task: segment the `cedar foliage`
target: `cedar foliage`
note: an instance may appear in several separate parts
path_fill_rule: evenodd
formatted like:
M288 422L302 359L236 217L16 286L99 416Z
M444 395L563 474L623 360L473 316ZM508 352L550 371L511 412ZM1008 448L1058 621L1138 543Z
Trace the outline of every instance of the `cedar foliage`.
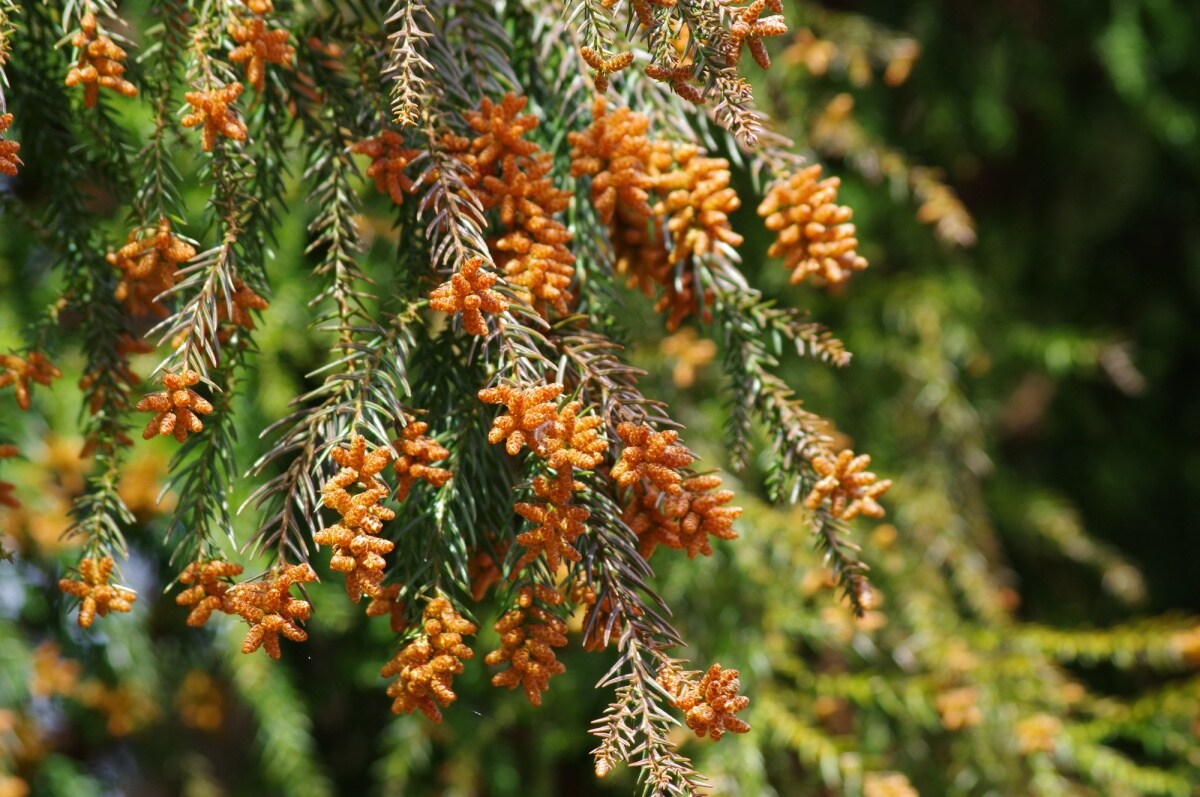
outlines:
M0 2L0 216L11 261L49 303L13 331L0 382L23 412L3 429L5 527L13 561L0 575L20 590L4 654L32 677L3 685L1 786L12 793L76 794L139 783L177 790L325 794L351 790L482 793L592 791L857 794L1190 794L1197 784L1197 623L1175 615L1086 632L1023 618L988 501L989 429L963 378L986 354L968 324L979 289L963 276L860 272L883 246L859 235L838 176L807 160L756 111L749 76L803 144L833 163L905 187L946 246L972 247L976 225L951 187L858 121L853 96L826 83L905 85L921 51L915 40L860 17L760 0L742 6L698 0L503 4L171 0L152 4ZM1031 531L1102 574L1111 594L1135 599L1138 575L1117 553L1087 536L1060 501L1018 493ZM793 305L799 300L844 323L859 356ZM676 368L670 386L642 345L663 331ZM696 411L686 387L713 388L720 371L721 417ZM802 405L789 384L803 384L857 440ZM1071 356L1104 364L1113 343L1078 340ZM877 439L897 486L869 472ZM901 373L896 396L856 380ZM883 317L902 345L882 340L862 317ZM166 745L157 729L185 730L187 743ZM628 308L652 308L660 316L650 325ZM766 297L796 283L783 305Z

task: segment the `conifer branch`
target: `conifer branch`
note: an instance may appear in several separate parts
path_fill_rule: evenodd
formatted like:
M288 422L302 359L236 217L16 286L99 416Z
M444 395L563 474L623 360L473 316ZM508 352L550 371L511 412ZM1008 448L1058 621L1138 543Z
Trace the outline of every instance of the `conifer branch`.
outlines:
M179 191L181 176L171 154L171 143L179 144L182 138L174 113L172 91L177 82L183 64L188 31L185 22L186 0L169 0L153 7L151 13L160 21L147 32L154 43L143 52L139 60L144 66L145 83L144 92L153 105L153 130L137 161L146 164L145 174L134 198L134 215L142 226L150 226L163 216L183 217L183 209Z
M121 443L126 440L124 420L131 385L117 346L125 324L112 292L116 283L103 257L104 245L78 192L52 192L47 203L45 225L60 245L56 248L66 280L65 300L35 329L37 350L52 348L51 334L59 329L63 315L79 317L87 362L84 392L87 447L101 466L72 508L72 523L66 535L83 539L86 556L124 555L127 550L121 527L132 520L117 491ZM106 120L86 126L87 137L77 135L64 88L50 77L56 72L41 61L53 52L52 44L57 38L48 10L41 5L27 11L25 34L17 42L21 71L14 70L14 97L21 105L23 119L54 133L26 141L27 154L48 170L51 181L63 185L81 185L99 175L121 174L124 142L101 103L98 113ZM80 158L62 158L61 153L75 149L83 153ZM125 184L119 179L111 187L119 192Z
M620 658L597 686L616 686L616 699L595 723L592 733L601 739L601 743L593 752L597 774L603 778L620 760L639 770L638 779L644 794L665 797L669 795L703 795L707 786L686 757L677 752L669 737L670 729L677 722L659 705L666 697L656 679L657 669L671 662L657 649L645 644L634 625L625 628L618 642Z
M394 82L391 90L393 121L402 128L416 125L426 103L428 83L425 78L435 69L423 54L425 40L433 35L420 26L434 22L432 14L421 0L394 0L384 24L393 29L388 35L391 46L388 65L383 74Z

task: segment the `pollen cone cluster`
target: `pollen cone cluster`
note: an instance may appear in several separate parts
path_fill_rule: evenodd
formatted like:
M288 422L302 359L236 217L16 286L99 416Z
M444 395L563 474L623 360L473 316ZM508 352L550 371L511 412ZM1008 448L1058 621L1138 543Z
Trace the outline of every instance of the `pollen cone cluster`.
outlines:
M821 166L814 164L773 184L757 210L768 229L776 232L776 239L767 252L769 256L783 258L785 266L792 272L791 283L796 284L810 277L819 285L835 285L845 282L854 272L867 268L867 261L856 253L858 242L850 208L836 204L839 178L833 176L820 181Z
M443 487L452 477L452 472L446 469L435 467L431 463L442 461L449 457L449 452L432 438L427 436L429 424L410 419L404 429L400 438L393 443L393 447L401 453L393 465L397 478L396 500L403 501L408 497L415 481L422 480L435 487Z
M84 85L84 106L90 108L96 106L100 87L108 88L126 97L136 96L137 88L122 76L126 70L123 61L128 54L107 36L98 32L97 20L90 11L83 15L80 23L81 29L71 38L71 43L78 51L78 61L69 71L64 84L68 87Z
M878 481L874 473L866 470L870 463L870 455L855 456L852 450L845 449L835 458L817 457L812 460L813 467L820 478L803 502L809 510L815 510L828 499L831 513L840 520L851 521L860 514L876 519L884 517L885 510L876 500L892 486L891 480Z
M568 139L572 146L572 176L591 176L591 200L601 220L609 226L617 273L627 274L631 286L636 285L648 295L652 295L657 287L669 281L670 266L660 223L650 202L659 167L671 165L670 149L657 146L648 139L649 118L622 106L610 112L604 97L597 97L592 108L593 122L586 130L569 134Z
M423 633L404 646L380 671L384 678L397 677L386 692L393 699L392 712L408 714L420 709L431 721L439 723L443 720L439 706L446 707L458 698L451 688L453 676L463 672L463 662L474 657L473 651L463 643L463 636L476 633L476 626L463 618L445 598L439 596L428 602L424 610Z
M218 300L217 320L221 327L218 333L218 340L223 344L229 343L237 329L255 330L255 323L251 311L265 311L269 305L268 301L245 284L242 280L238 279L234 285L234 291L230 297Z
M331 569L344 574L348 597L355 603L360 602L363 595L373 598L380 596L386 563L383 557L394 549L393 541L378 536L385 522L393 519L396 513L379 503L390 495L390 489L378 476L391 460L391 448L380 448L368 452L365 437L355 434L347 447L334 448L330 454L341 470L322 487L324 505L336 511L341 517L340 522L314 534L316 544L335 548L330 563ZM351 493L348 488L362 487L361 492Z
M517 502L514 506L515 513L536 526L518 535L515 541L527 549L514 567L515 573L544 555L550 572L556 572L563 560L580 561L581 555L573 546L574 541L587 530L585 523L590 515L589 510L570 504L574 490L581 489L583 485L571 479L569 470L552 480L540 475L534 480L533 489L540 503Z
M294 47L288 43L289 33L284 29L268 29L264 20L259 15L248 19L236 19L229 23L228 30L230 37L239 45L229 52L229 60L233 63L245 63L246 79L259 92L263 92L267 64L286 66L290 64L295 55Z
M771 63L762 38L781 36L787 34L788 30L783 14L782 0L754 0L749 6L736 12L735 20L730 27L731 46L729 52L729 65L735 65L740 61L743 46L749 50L754 61L763 69L769 69ZM769 9L776 14L763 18L762 14Z
M165 216L160 218L153 234L139 238L136 230L130 232L127 243L115 252L110 252L106 257L106 261L123 273L114 294L131 315L152 315L163 317L167 315L167 309L158 298L176 285L179 266L196 256L196 249L172 233L170 220Z
M747 733L751 726L734 715L744 709L749 703L748 697L738 695L740 688L739 674L737 670L723 670L719 664L713 664L699 681L695 681L693 674L681 672L673 667L664 667L658 674L658 682L672 698L673 705L685 712L685 724L700 737L708 736L718 741L726 732Z
M554 476L540 475L534 479L533 490L538 502L517 502L513 511L535 526L517 536L516 542L527 549L513 569L515 573L543 556L551 572L555 572L563 561L580 561L580 555L573 544L584 531L591 512L572 503L573 493L585 486L574 479L575 470L595 469L603 460L608 445L600 433L604 421L596 416L579 417L583 404L578 401L569 402L560 409L554 401L563 393L561 384L546 385L506 385L481 390L478 397L486 403L504 404L509 410L494 421L488 440L494 444L505 441L507 452L515 456L526 445L553 470Z
M178 605L192 607L187 619L187 625L194 627L204 626L214 611L229 611L226 601L229 591L234 585L228 580L243 573L243 566L217 559L204 562L191 562L179 576L179 582L189 587L175 597Z
M365 174L372 179L378 192L390 196L394 203L402 206L405 194L412 194L415 190L415 185L405 172L410 163L418 156L420 150L405 148L401 135L391 130L384 130L379 136L356 143L350 148L353 152L368 156L372 161Z
M618 426L618 433L625 445L611 475L618 486L629 489L622 519L639 536L639 553L648 558L659 545L686 551L689 557L713 554L710 538L733 539L738 536L731 525L742 513L741 508L725 506L735 497L732 491L719 489L722 479L716 474L693 475L688 469L695 457L678 442L677 431L654 432L649 426L624 423Z
M491 289L499 277L483 268L484 258L474 257L463 263L450 279L431 292L429 305L432 309L447 313L461 313L464 330L470 335L482 336L487 334L487 325L483 313L501 313L508 309L508 303L501 294Z
M635 495L626 508L623 517L626 523L639 537L639 551L647 559L658 545L685 551L689 558L712 555L713 551L709 537L730 540L738 536L731 526L742 513L741 508L724 506L735 497L732 491L719 489L722 480L718 475L711 474L684 479L681 483L682 491L673 495L664 493L652 485L635 490Z
M675 150L673 156L679 168L659 178L657 189L666 195L656 210L667 218L667 226L672 238L673 248L669 257L674 264L691 257L706 255L720 243L733 247L739 246L743 240L731 227L728 215L740 208L740 200L731 185L730 163L725 159L706 157L695 145L683 145Z
M559 412L552 435L547 435L539 454L545 458L550 467L560 474L567 473L572 468L583 470L594 469L601 463L608 449L607 440L602 436L603 418L597 415L578 417L583 408L583 403L577 400L566 403Z
M212 404L189 388L199 383L200 375L195 371L188 369L178 374L168 374L163 377L164 390L145 397L134 407L138 411L150 411L156 413L144 429L142 438L150 439L158 435L172 435L181 443L187 439L188 434L201 432L204 428L199 416L213 412Z
M19 166L24 165L17 154L21 146L19 142L0 138L0 174L15 178ZM6 133L14 118L11 113L0 114L0 134Z
M509 284L525 295L531 305L552 308L566 315L573 300L569 288L574 276L574 257L567 245L573 236L553 215L567 209L571 193L556 188L549 176L553 167L553 157L523 137L537 126L537 118L521 112L527 104L526 98L508 92L497 104L485 98L479 110L465 114L468 123L475 133L464 159L473 171L479 197L484 209L497 209L501 226L507 232L490 243L495 262L504 270Z
M248 133L246 126L230 106L242 93L243 87L239 81L218 88L201 92L189 92L185 94L185 99L194 110L181 120L181 125L188 128L198 126L202 127L202 149L208 153L214 148L219 136L238 141L245 141Z
M601 95L607 92L610 76L630 66L634 60L634 54L631 50L606 57L596 50L588 46L580 47L580 55L588 66L594 70L594 86L597 93Z
M53 379L61 377L62 373L40 352L32 351L25 358L14 354L0 356L0 365L4 370L0 374L0 389L13 385L18 406L23 410L28 410L31 405L31 389L34 382L48 387Z
M683 478L679 470L690 466L695 457L682 445L677 445L678 433L673 430L656 432L648 426L622 422L618 427L618 435L625 444L619 460L610 473L613 479L620 487L629 487L643 480L650 482L657 489L673 495L681 492Z
M645 27L650 27L654 25L654 20L652 6L663 8L670 8L676 5L677 0L631 0L631 5L639 24ZM606 9L611 8L617 4L618 0L602 0L601 5Z
M97 615L104 617L110 612L129 612L137 596L132 590L109 584L114 564L112 557L106 557L84 558L79 563L79 579L61 579L58 585L61 592L81 599L78 621L80 627L89 628Z
M402 633L407 627L405 604L399 600L402 585L396 584L391 584L380 589L379 594L371 598L365 612L368 617L388 617L391 630L395 633Z
M494 626L501 638L501 647L486 655L485 662L490 667L507 662L510 667L492 677L493 685L510 689L521 686L533 706L541 706L541 695L548 687L550 677L565 672L565 667L557 659L553 648L565 646L567 642L567 624L544 606L552 607L562 605L564 596L556 590L539 584L522 586L518 593L516 608L506 613Z
M679 60L678 55L676 60L663 63L649 63L644 70L644 74L651 79L667 83L673 91L683 99L695 105L700 106L706 104L706 99L703 91L693 82L696 76L696 69L694 63L686 59Z
M311 605L306 601L293 597L291 591L292 585L308 583L316 580L316 574L308 564L282 566L269 581L240 583L226 591L224 600L225 611L239 615L252 625L242 644L242 653L250 654L262 646L272 659L281 658L280 635L294 642L306 641L308 635L298 623L308 619L311 613Z
M602 221L609 225L616 221L618 209L629 213L631 221L643 222L652 216L649 192L654 182L648 171L652 148L647 135L650 119L623 106L609 113L605 98L597 97L592 106L593 121L587 130L567 134L572 148L572 176L592 176L591 201Z
M504 385L480 390L478 396L483 403L504 405L508 411L495 418L487 440L494 445L504 440L507 453L516 456L526 445L536 452L544 451L548 440L561 434L557 426L558 410L555 401L564 389L558 383L549 385L513 386Z
M593 104L593 122L587 130L570 134L573 176L592 176L591 199L601 219L609 225L616 272L629 275L629 284L638 286L648 295L663 289L655 310L668 314L667 328L676 329L689 315L706 311L713 300L712 292L699 287L695 264L721 246L737 247L743 239L733 231L727 216L741 205L731 183L730 165L726 159L706 157L696 145L686 144L675 147L648 138L649 119L622 107L610 113L602 97Z

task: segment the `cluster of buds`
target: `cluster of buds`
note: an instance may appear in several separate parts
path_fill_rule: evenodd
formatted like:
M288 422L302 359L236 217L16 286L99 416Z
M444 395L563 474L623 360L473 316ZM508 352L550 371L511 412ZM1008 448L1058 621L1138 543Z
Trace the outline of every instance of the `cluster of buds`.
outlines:
M668 315L666 326L670 330L677 329L684 320L702 308L704 319L710 318L707 308L714 300L710 291L697 288L697 275L691 265L711 252L718 246L737 247L743 242L743 238L732 230L728 215L740 207L740 199L729 183L731 178L730 165L726 159L705 157L695 145L682 145L673 152L673 159L680 168L659 176L655 188L665 197L654 206L656 215L666 219L671 248L667 260L668 274L679 272L680 277L667 280L655 309Z
M533 115L522 114L528 99L509 92L498 103L484 97L478 110L464 114L474 134L468 138L447 132L440 141L441 150L459 161L463 168L462 181L473 192L485 210L496 210L503 234L487 243L492 260L505 272L508 281L527 303L566 314L573 299L569 289L573 280L575 259L568 246L573 234L553 216L567 209L571 193L556 188L550 178L554 158L524 137L539 124ZM504 312L508 304L499 293L491 290L497 277L484 269L486 258L473 258L461 263L452 278L433 292L431 306L444 312L463 313L465 329L472 335L486 334L483 312ZM355 144L351 149L373 159L367 171L381 193L387 193L398 205L416 186L406 171L421 151L405 147L400 133L385 130L378 136Z
M583 470L595 469L602 461L608 449L607 441L602 435L603 418L597 415L578 417L584 406L581 401L575 400L564 404L555 421L553 433L543 436L538 454L545 458L549 466L561 475L569 473L572 468Z
M507 453L514 456L527 446L536 452L544 450L545 442L557 432L556 423L559 412L555 400L562 394L562 384L515 386L504 385L480 390L477 397L483 402L490 404L503 404L507 411L495 419L488 437L490 443L497 444L504 440Z
M861 514L869 518L878 519L884 516L885 510L876 500L892 486L892 480L879 481L874 473L866 470L870 463L870 455L855 456L852 450L846 449L839 453L835 459L817 455L812 461L813 468L820 478L805 499L804 504L809 510L815 510L829 500L831 513L840 520L849 521Z
M223 344L229 343L237 329L242 329L250 331L255 329L255 323L251 311L263 312L269 305L268 301L258 294L238 278L233 285L234 291L229 297L218 300L217 321L221 326L217 335L218 341Z
M631 0L632 9L636 18L641 26L649 28L655 24L652 7L669 8L676 6L676 0ZM602 0L601 5L606 9L610 9L616 5L619 0Z
M680 263L689 258L705 256L719 244L735 247L743 242L743 238L732 230L728 215L740 208L740 199L730 184L731 177L730 164L726 159L706 157L696 145L682 145L672 154L679 168L658 178L655 189L666 196L655 209L658 214L666 217L673 244L670 259L672 263Z
M540 475L534 479L533 490L540 503L517 502L514 506L515 513L536 526L518 535L515 541L527 549L514 567L515 573L544 555L550 573L556 572L563 560L579 561L581 556L572 543L586 531L586 522L590 515L589 510L571 504L574 489L582 489L583 485L573 480L569 468L552 480Z
M32 351L25 357L13 354L0 356L0 365L4 370L0 374L0 389L13 385L18 406L23 410L28 410L31 405L31 394L32 382L48 386L53 379L61 377L62 373L40 352Z
M568 135L572 148L572 175L592 177L591 198L602 220L609 225L616 271L625 274L648 295L663 289L655 310L668 314L667 328L676 329L687 317L707 307L713 299L711 292L698 287L695 263L720 247L737 247L743 240L732 228L728 216L741 205L736 192L730 185L730 165L726 159L707 157L695 144L671 145L648 138L649 118L623 107L609 113L603 97L594 102L592 123L587 130Z
M115 563L111 557L105 556L96 558L86 557L79 562L79 579L61 579L58 585L61 592L81 599L78 621L80 627L89 628L97 615L104 617L110 612L129 612L137 596L134 592L126 588L109 584Z
M539 124L533 115L522 114L528 99L509 92L497 104L485 98L478 111L469 112L464 116L476 134L470 141L463 158L472 171L477 194L485 209L496 209L505 234L490 243L494 260L504 271L510 284L524 295L529 303L553 307L560 313L566 314L573 299L569 289L574 276L574 257L567 245L572 239L572 233L553 216L567 209L571 192L557 189L549 178L554 158L524 137Z
M151 411L156 413L143 430L143 439L150 439L158 435L173 435L179 443L185 442L189 433L200 433L204 428L199 416L213 412L213 405L190 388L200 382L200 374L193 370L187 369L178 374L168 373L163 378L164 390L144 397L134 408L138 411Z
M482 336L487 334L487 326L483 313L502 313L508 309L508 303L501 294L491 288L499 278L496 274L484 269L484 258L475 256L463 263L450 279L430 293L430 308L447 313L461 313L464 330L470 335Z
M629 489L623 520L638 534L642 556L649 557L658 545L686 551L690 559L700 555L711 555L713 551L709 538L734 539L737 535L731 525L742 513L741 508L725 506L735 497L732 491L719 489L722 480L716 474L692 475L688 469L694 460L693 455L678 442L677 431L654 432L649 426L623 423L618 426L618 433L625 445L611 475L618 486Z
M398 634L404 632L407 627L406 606L399 598L401 590L401 584L390 584L381 588L378 594L372 597L365 611L367 617L388 617L390 626L393 632Z
M315 533L314 540L317 544L331 546L334 550L330 565L333 570L344 574L348 596L357 604L364 595L374 598L380 596L386 563L383 557L394 549L393 541L378 536L385 522L395 518L395 512L379 503L391 493L386 484L378 476L391 460L393 451L388 446L368 452L365 437L354 434L348 447L335 447L330 454L340 469L322 488L324 504L341 515L339 523ZM353 495L348 489L357 485L363 489Z
M199 561L190 563L179 576L179 582L189 587L176 596L176 603L181 606L190 606L191 610L187 618L187 625L194 627L203 627L215 611L228 612L227 603L228 594L233 585L230 580L243 572L242 566L218 559L205 562Z
M839 178L831 177L820 180L821 166L815 164L775 182L758 208L758 214L765 219L765 226L778 234L768 251L770 257L783 257L785 266L792 272L791 283L796 284L810 277L819 285L835 285L845 282L854 272L867 268L867 261L856 253L858 242L850 208L836 204Z
M242 644L242 653L249 654L261 647L265 649L270 657L277 660L281 657L280 635L296 643L307 640L307 632L298 624L311 616L311 604L291 596L292 585L308 583L316 580L316 573L308 564L280 566L271 578L258 582L245 582L232 587L224 594L223 611L240 616L252 625Z
M631 286L636 285L650 297L657 287L668 283L671 269L660 222L649 201L660 167L669 167L671 160L669 147L648 138L649 118L624 106L609 112L605 99L599 96L594 102L592 124L584 131L569 133L568 138L572 146L572 176L591 176L591 200L602 221L609 226L617 273L627 274Z
M597 93L603 95L608 89L610 76L619 72L631 65L634 59L634 53L629 51L607 56L591 47L585 46L580 48L580 55L588 66L594 70L594 86Z
M580 556L573 543L585 530L590 511L571 503L574 492L584 486L574 479L575 469L588 470L600 466L608 446L601 434L603 419L597 416L578 417L583 405L578 401L569 402L560 409L556 402L563 390L561 384L504 386L482 389L478 395L484 403L505 404L507 412L496 417L488 439L494 445L506 440L507 453L515 455L526 445L553 469L555 477L538 476L532 485L539 503L518 502L513 510L536 527L517 536L517 542L527 549L514 568L514 573L544 555L551 572L556 571L563 560L579 561Z
M235 19L228 24L228 32L238 46L229 52L230 63L246 63L246 78L256 91L262 93L265 83L266 63L284 66L289 65L295 56L295 48L288 42L289 32L282 29L268 29L262 16L258 15L249 19Z
M246 125L230 107L243 91L243 86L239 81L210 90L185 93L185 99L194 110L181 119L181 125L188 128L202 126L202 149L208 153L215 147L218 135L236 141L243 141L247 138L248 132Z
M639 551L647 559L659 545L686 552L689 558L713 555L710 537L731 540L738 536L731 526L742 513L742 508L725 506L735 497L733 491L720 489L721 479L716 473L683 479L679 494L667 494L652 486L637 491L635 496L626 507L623 516L624 522L639 536Z
M748 724L734 715L748 706L749 698L738 694L740 689L739 672L731 669L723 670L719 664L713 664L698 682L694 679L698 673L683 672L672 666L665 666L658 674L658 682L671 697L673 705L684 712L686 725L700 737L708 736L718 741L726 732L745 733L751 729Z
M647 77L662 82L667 83L676 94L686 101L698 106L706 104L704 92L695 84L696 72L695 64L689 59L678 59L664 63L653 63L646 66L644 72Z
M179 576L179 582L187 587L176 598L176 604L191 608L186 621L189 627L204 627L215 611L239 616L252 626L243 641L242 652L248 654L263 647L274 660L281 657L280 636L299 643L307 639L307 634L299 624L311 615L310 603L291 596L291 586L316 581L316 574L309 565L282 565L263 581L234 584L232 579L242 574L243 566L219 559L191 562Z
M65 86L72 87L82 84L84 88L84 105L89 108L96 106L100 87L108 88L126 97L136 96L138 89L122 76L126 70L123 61L127 54L106 35L98 31L98 22L91 11L84 14L80 22L80 30L71 38L71 44L79 51L77 63L71 67L65 80Z
M445 707L458 698L451 688L453 676L463 672L463 662L474 657L473 651L463 643L463 636L475 634L477 628L458 613L447 599L439 596L429 601L423 612L424 622L421 634L404 646L380 671L384 678L397 677L386 692L393 699L392 712L408 714L420 709L431 721L439 723L443 720L439 706Z
M18 167L23 165L17 154L21 146L19 142L0 138L0 174L12 177L16 176ZM14 118L10 113L0 114L0 134L6 133Z
M618 435L625 445L618 461L611 471L612 478L620 487L630 487L645 480L661 491L675 496L682 491L682 476L680 471L693 463L695 457L684 447L677 444L678 434L674 429L656 433L650 426L622 422L617 429Z
M565 671L565 667L557 659L554 648L567 645L567 624L547 608L561 605L565 597L557 590L539 584L522 586L518 592L515 608L506 613L494 626L501 638L501 647L486 655L485 662L490 667L507 662L510 667L492 677L493 685L510 689L522 686L531 704L540 707L542 700L541 693L547 690L550 678Z
M392 445L400 454L392 466L397 476L396 500L403 501L408 497L415 481L422 480L435 487L442 487L450 480L453 474L450 470L433 466L432 463L444 460L449 457L449 451L426 434L429 424L409 418L400 437Z
M754 61L763 69L769 69L771 61L762 40L767 37L775 37L787 34L788 30L783 14L782 0L753 0L750 5L737 11L730 27L730 48L728 53L730 65L736 65L740 60L744 47L749 50ZM769 8L775 15L763 18L762 14Z
M132 315L148 314L162 317L167 315L167 310L159 298L176 284L179 266L196 256L196 250L192 245L172 233L170 220L165 216L160 218L153 233L139 238L137 230L131 231L126 244L117 250L106 255L106 261L123 273L114 295Z
M366 175L373 179L377 190L381 193L389 195L395 204L402 205L405 194L412 194L415 190L415 184L405 171L409 165L419 154L419 150L406 148L400 134L390 130L384 130L379 136L355 143L350 151L368 156L372 161L366 170Z

